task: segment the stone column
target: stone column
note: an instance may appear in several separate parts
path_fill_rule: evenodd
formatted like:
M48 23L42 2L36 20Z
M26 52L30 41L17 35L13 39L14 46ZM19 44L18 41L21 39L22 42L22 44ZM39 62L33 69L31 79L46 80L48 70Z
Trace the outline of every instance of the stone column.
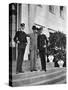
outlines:
M11 24L11 31L12 35L11 33L12 37L12 60L16 60L16 51L14 39L15 34L17 27L17 4L16 3L12 3L11 6L11 19L12 17Z
M28 4L22 4L21 9L21 23L25 23L25 30L23 30L27 33L29 33L28 22Z
M33 33L32 27L34 24L34 22L36 14L36 5L34 4L29 4L28 7L28 21L29 29L29 33Z
M22 4L21 7L21 15L19 16L21 16L20 20L22 20L19 22L24 23L25 23L25 27L24 31L27 35L29 32L28 19L28 4ZM24 56L24 60L28 60L29 48L29 44L30 40L28 36L27 39L27 43L28 41L25 51Z

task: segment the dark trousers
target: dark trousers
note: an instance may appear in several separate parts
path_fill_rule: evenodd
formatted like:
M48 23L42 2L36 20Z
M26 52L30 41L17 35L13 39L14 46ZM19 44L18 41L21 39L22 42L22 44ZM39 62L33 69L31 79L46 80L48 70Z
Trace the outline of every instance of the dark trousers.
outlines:
M39 53L41 60L41 62L42 70L46 70L46 66L45 55L45 48L41 48L41 51L39 48Z
M22 71L22 66L23 60L25 49L26 48L18 48L18 54L17 63L16 72L18 72Z

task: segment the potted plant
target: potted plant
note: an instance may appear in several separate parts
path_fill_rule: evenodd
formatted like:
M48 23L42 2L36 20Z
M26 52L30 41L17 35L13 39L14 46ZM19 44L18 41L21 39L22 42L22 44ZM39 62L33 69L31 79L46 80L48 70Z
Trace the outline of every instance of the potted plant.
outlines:
M65 56L66 58L66 56L65 52L61 50L59 50L57 54L55 56L55 64L58 64L58 65L60 68L63 67L64 64L66 60ZM56 66L56 65L55 65L55 66Z
M62 67L62 66L59 65L60 62L63 63L63 67L65 65L64 64L66 65L66 38L65 34L62 33L58 31L59 32L56 32L50 35L49 39L49 43L50 43L48 47L48 56L51 55L55 56L54 57L54 60L53 60L55 64L55 66L57 66Z

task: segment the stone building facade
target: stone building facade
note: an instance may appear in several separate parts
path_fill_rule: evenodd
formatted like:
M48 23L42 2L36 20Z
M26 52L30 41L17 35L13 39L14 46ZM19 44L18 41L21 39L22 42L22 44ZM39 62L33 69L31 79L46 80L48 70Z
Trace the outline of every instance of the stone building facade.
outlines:
M14 36L20 25L20 23L25 23L25 32L29 34L32 33L33 33L32 28L33 25L36 24L43 26L44 26L44 31L47 37L49 37L49 32L60 31L66 34L66 7L64 6L48 5L31 4L25 4L17 3L13 3L9 5L9 12L10 10L9 17L9 22L10 20L9 27L10 31L9 33L12 39L13 56L14 57L14 52L16 51L16 54L18 52L16 48L18 48L17 47L17 46L15 47L14 41L13 40ZM16 58L12 58L14 59ZM29 49L29 46L28 47Z

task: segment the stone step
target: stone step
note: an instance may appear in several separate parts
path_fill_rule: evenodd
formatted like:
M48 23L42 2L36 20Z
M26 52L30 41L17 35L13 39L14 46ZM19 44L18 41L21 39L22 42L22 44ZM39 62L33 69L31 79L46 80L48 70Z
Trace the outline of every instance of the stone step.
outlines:
M22 74L23 73L17 74L13 74L12 78L13 76L13 80L21 79L22 77L22 79L29 78L36 76L43 75L43 74L47 74L51 73L49 74L53 73L57 73L63 70L63 68L59 69L61 68L53 68L55 69L47 70L46 72L42 71L37 72L39 71L30 72L26 72ZM65 71L65 68L64 69Z
M61 80L55 83L56 84L66 84L67 82L66 81L66 77Z
M39 85L45 85L49 84L47 85L51 84L55 84L59 83L60 85L59 81L60 82L63 84L64 79L66 82L66 74L62 74L62 75L55 77L46 81L41 82L37 83L34 84Z
M63 80L61 79L65 79L66 75L66 73L65 69L60 69L59 71L59 68L57 72L55 68L53 72L52 71L47 73L48 72L41 73L43 74L36 75L35 76L33 75L32 77L28 77L24 78L25 77L21 78L23 77L14 79L12 83L13 83L13 86L22 86L35 85L40 85L49 84L53 84L57 82ZM34 73L36 74L36 72ZM39 73L39 72L38 71L38 73ZM24 75L23 74L23 76L24 76ZM28 76L29 76L29 75L28 74Z

